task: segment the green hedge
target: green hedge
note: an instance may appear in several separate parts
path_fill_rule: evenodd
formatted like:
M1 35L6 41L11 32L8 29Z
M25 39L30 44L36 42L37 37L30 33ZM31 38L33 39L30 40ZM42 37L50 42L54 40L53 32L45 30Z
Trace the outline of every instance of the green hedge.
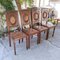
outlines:
M14 0L0 0L0 4L7 10L5 11L14 10L14 6L12 2Z
M53 19L49 18L48 21L54 23L52 24L57 24L57 21Z

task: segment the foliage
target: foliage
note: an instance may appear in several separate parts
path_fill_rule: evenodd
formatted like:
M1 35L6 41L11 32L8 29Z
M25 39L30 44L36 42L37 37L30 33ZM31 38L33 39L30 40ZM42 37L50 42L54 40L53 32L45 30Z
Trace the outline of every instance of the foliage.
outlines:
M24 1L25 0L19 0L20 4L22 5Z
M13 10L14 8L14 6L12 2L14 0L0 0L0 4L7 10L5 11Z
M33 0L19 0L20 4L22 5L24 1L31 7Z
M32 4L33 0L26 0L26 1L30 7Z
M0 22L1 20L0 29L0 38L3 34L4 30L4 25L6 21L4 20L6 20L5 17L4 12L7 11L14 10L15 8L12 1L14 0L0 0L0 18L1 16Z
M6 18L5 20L5 15L4 14L0 14L0 18L1 16L0 21L0 37L3 35L4 29L5 22Z
M50 18L49 17L48 22L52 22L51 23L56 25L57 24L57 20L55 20Z

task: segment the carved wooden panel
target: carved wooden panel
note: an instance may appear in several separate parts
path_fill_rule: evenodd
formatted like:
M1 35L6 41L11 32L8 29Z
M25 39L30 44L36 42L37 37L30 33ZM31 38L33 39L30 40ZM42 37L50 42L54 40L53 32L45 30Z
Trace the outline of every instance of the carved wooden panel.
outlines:
M12 28L10 27L15 27L19 26L18 17L18 12L16 11L9 11L7 12L6 13L6 20L8 29Z
M10 21L11 25L17 24L16 23L16 21L14 16L11 16Z
M21 10L21 20L22 24L21 22L22 26L27 25L31 25L31 13L30 9L24 9L26 10Z
M34 24L39 22L40 18L40 9L36 8L32 8L32 23Z
M42 21L47 21L48 20L48 16L49 10L48 8L42 8L41 11L41 17Z

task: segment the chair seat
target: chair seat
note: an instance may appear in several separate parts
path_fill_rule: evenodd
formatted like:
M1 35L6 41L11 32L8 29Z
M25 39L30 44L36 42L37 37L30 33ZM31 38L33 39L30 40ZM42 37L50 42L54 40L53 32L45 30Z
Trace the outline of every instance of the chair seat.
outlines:
M12 38L18 40L16 39L21 39L27 36L22 32L14 32L10 34L12 35L11 36Z
M55 25L50 25L44 24L46 25L42 25L48 28L53 28L57 26Z
M39 30L41 32L46 30L49 29L43 26L35 26L34 29Z
M47 24L41 24L44 26L48 28L53 28L57 25L52 24L51 22L47 22Z
M28 29L27 31L23 30L25 34L26 33L28 35L33 35L38 33L40 32L32 28Z

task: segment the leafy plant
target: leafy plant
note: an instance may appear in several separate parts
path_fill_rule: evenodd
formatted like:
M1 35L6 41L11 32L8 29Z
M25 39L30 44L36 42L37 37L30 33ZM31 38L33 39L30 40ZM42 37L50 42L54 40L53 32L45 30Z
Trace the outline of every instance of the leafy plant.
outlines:
M25 0L19 0L20 4L22 5L24 1Z
M14 0L0 0L0 4L7 10L5 11L13 10L14 8L14 6L12 2Z
M32 4L33 0L26 0L26 1L30 7Z
M5 17L2 13L0 16L0 37L3 35L4 29Z
M15 8L12 1L14 0L0 0L0 18L1 16L0 21L1 21L0 28L0 38L3 34L4 30L5 19L6 20L4 13L6 11L14 10Z
M19 1L22 6L23 2L27 3L30 7L31 7L33 0L19 0Z

